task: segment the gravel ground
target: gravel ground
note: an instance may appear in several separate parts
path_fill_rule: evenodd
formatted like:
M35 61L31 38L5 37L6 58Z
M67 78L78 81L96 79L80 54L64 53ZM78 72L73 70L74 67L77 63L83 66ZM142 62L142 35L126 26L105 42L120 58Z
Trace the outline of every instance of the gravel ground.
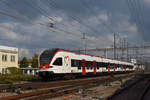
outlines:
M78 93L71 94L67 95L65 95L61 97L50 99L47 100L102 100L107 97L111 95L112 95L113 92L120 88L121 84L122 83L123 83L128 80L132 78L127 78L123 80L121 81L123 82L117 81L113 82L109 84L106 84L100 85L96 87L85 90L79 90Z
M113 96L113 98L109 100L139 100L140 96L142 95L143 91L145 88L146 85L147 87L147 79L144 80L137 83L133 86L128 89L127 89L119 94L120 95ZM148 94L146 98L147 99L142 99L145 100L150 100L148 96Z
M119 81L111 82L109 85L108 83L106 84L100 85L96 87L84 90L80 90L76 93L67 95L65 95L61 97L50 99L48 100L67 100L65 99L70 100L101 100L101 98L105 98L111 95L112 95L113 92L119 88L120 88L121 83L124 83L125 81L130 79L131 78L127 78L121 81ZM4 97L9 96L17 95L17 90L16 93L0 93L0 97ZM34 90L30 90L26 91L20 91L23 93L27 93L32 91ZM23 83L25 83L24 81ZM37 91L36 89L35 91Z

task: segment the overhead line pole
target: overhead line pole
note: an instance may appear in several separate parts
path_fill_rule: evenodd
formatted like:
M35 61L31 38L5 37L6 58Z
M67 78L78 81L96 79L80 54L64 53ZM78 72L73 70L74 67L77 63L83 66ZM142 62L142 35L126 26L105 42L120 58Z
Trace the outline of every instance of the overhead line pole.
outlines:
M83 39L83 44L85 47L84 46L85 52L86 54L86 39L88 38L85 37L85 33L83 33L83 37L80 39ZM84 43L85 41L85 45Z
M114 59L116 59L116 36L114 32Z

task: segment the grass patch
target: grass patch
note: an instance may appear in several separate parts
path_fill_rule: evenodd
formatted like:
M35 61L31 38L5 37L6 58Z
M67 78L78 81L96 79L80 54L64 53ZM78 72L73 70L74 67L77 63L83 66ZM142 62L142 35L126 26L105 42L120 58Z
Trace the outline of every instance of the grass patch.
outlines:
M6 74L0 74L0 84L5 84L10 83L10 84L23 81L34 81L39 80L39 77L38 76L28 75L23 75L23 73L21 69L14 67L8 67L7 69L8 73Z
M0 84L14 83L16 82L27 81L34 81L39 80L39 77L37 76L33 76L19 75L8 74L4 75L0 75Z

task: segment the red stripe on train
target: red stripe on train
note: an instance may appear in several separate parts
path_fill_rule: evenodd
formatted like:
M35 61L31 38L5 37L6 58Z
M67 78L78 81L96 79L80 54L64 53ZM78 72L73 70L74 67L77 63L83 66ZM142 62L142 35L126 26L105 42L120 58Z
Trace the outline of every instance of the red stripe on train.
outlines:
M93 61L93 68L94 66L93 74L96 74L96 68L97 66L96 61Z
M108 66L108 73L110 73L110 63Z
M115 69L115 63L114 66L113 72L117 71Z
M121 72L123 72L123 65L121 63Z

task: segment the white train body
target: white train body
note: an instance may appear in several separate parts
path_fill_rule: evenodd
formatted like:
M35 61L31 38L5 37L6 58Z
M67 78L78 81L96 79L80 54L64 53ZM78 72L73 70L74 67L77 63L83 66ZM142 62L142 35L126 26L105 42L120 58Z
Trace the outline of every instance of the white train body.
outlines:
M43 51L39 57L39 62L40 68L39 72L41 77L43 74L44 73L49 73L57 75L58 74L79 74L84 75L91 74L95 75L97 74L106 72L111 73L122 72L126 72L133 71L133 69L134 65L131 63L115 60L110 59L106 58L84 54L80 54L73 52L68 51L59 49L55 49L51 50L47 50Z

